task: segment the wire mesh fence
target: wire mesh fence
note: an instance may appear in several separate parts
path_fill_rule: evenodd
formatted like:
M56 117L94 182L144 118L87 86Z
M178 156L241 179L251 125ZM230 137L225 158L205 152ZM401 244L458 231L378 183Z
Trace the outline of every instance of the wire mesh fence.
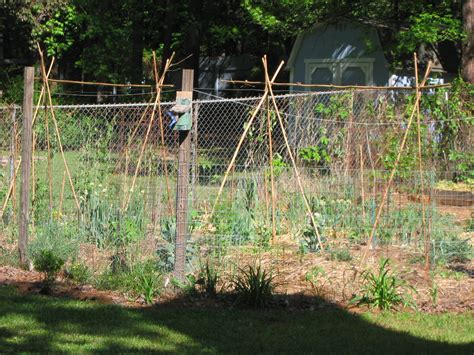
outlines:
M414 105L415 94L407 90L341 90L276 96L277 111L267 98L244 139L242 134L262 97L227 99L211 97L193 102L193 126L191 132L188 229L188 243L185 247L190 265L206 255L265 253L272 244L284 242L300 253L319 252L318 233L327 251L359 249L367 243L381 202L383 207L371 246L376 249L393 245L406 247L416 258L421 255L429 234L433 260L469 257L471 243L465 235L468 222L472 231L472 184L459 191L444 189L441 182L472 175L472 166L462 170L444 155L448 146L459 152L472 153L473 125L464 125L465 119L447 112L449 99L444 91L424 92L421 110L422 173L419 169L416 122L411 126L404 152L385 200L383 195ZM53 224L61 229L61 234L81 237L84 257L98 269L111 261L120 263L123 258L156 257L163 269L172 270L174 260L176 221L175 215L176 201L178 132L171 129L169 111L173 103L161 103L154 113L152 103L105 105L67 105L39 108L34 128L31 222L34 233L47 233ZM4 229L15 233L19 175L14 172L19 165L21 109L6 106L0 113L0 148L2 223ZM218 190L228 169L223 193L217 201ZM272 240L272 215L275 211L276 239ZM235 165L227 169L235 153ZM302 184L304 195L299 191L298 178ZM311 224L310 213L317 224ZM291 155L295 158L296 166L292 164ZM312 211L306 208L305 197ZM274 178L273 194L271 174Z

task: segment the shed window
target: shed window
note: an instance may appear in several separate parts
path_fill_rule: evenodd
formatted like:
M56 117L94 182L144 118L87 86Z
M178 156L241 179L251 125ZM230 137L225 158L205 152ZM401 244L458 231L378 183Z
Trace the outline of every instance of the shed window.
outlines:
M371 85L373 81L373 58L358 58L356 59L344 59L340 60L326 59L310 59L305 61L306 67L306 83L317 84L356 85Z

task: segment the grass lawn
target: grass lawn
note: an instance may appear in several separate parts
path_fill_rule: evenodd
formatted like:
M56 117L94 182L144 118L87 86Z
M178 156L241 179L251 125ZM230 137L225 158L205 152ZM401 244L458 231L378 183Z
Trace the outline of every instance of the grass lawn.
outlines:
M75 352L116 351L123 352L142 351L151 352L273 353L278 352L299 353L304 352L333 353L435 353L451 354L458 353L472 354L474 350L474 318L467 314L452 314L434 315L418 313L391 313L355 315L339 309L326 308L318 311L298 311L270 310L190 309L169 305L140 309L132 309L95 303L38 296L21 296L12 287L0 286L0 352L12 351L55 352Z

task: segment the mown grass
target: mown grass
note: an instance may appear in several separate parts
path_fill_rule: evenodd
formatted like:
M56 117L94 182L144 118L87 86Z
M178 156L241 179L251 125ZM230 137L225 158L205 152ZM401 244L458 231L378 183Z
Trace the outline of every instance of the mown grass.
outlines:
M460 353L471 354L474 350L474 320L470 314L450 314L434 315L418 313L390 313L355 315L336 308L325 308L314 311L258 310L185 308L170 304L142 309L132 309L89 302L53 298L41 296L21 296L14 288L2 286L0 290L0 352L12 351L55 352L81 352L111 351L130 352L137 351L160 352L261 353L287 352L292 353L438 353L449 354Z

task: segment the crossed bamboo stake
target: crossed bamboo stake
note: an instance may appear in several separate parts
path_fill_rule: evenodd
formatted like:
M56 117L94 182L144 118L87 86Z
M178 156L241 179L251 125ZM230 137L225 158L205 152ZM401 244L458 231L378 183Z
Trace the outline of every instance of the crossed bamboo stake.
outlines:
M271 79L269 78L267 58L265 55L262 59L265 75L265 90L263 95L252 114L248 122L245 126L244 132L240 138L236 149L228 166L217 195L210 214L209 219L213 216L228 177L228 176L234 165L237 157L242 145L255 118L262 107L266 99L270 96L275 112L277 116L279 125L282 132L286 148L291 161L297 182L313 227L318 240L318 244L322 253L324 254L324 249L320 234L311 207L305 194L298 169L288 140L286 131L276 100L272 87L273 84L285 61L281 62ZM274 187L273 176L272 157L270 157L270 167L272 183L272 220L272 232L275 233L275 217ZM271 126L269 128L270 138L271 136ZM271 147L271 138L269 144Z
M173 53L170 58L166 60L165 66L161 77L158 77L158 75L155 52L153 52L154 70L156 89L156 94L151 115L143 143L141 149L139 157L134 174L131 187L125 200L122 206L122 211L127 210L135 187L136 181L150 133L154 120L156 111L158 106L161 139L163 155L163 159L165 166L165 172L166 184L168 192L168 202L170 210L172 209L170 198L170 190L168 181L167 166L165 158L166 156L164 141L164 133L162 119L161 109L159 108L161 91L166 74L170 67L175 54Z

